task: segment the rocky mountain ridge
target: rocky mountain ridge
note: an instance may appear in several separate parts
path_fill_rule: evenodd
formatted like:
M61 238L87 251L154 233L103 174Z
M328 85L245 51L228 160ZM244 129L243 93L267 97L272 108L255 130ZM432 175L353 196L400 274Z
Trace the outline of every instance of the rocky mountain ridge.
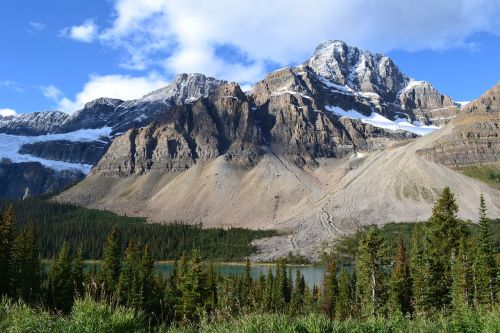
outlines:
M388 57L363 51L339 41L330 41L320 44L311 58L296 68L287 68L273 72L254 86L251 92L243 93L237 85L199 74L180 74L166 87L131 101L103 98L89 102L80 110L71 115L55 111L0 119L0 133L20 135L38 135L70 133L84 129L111 128L110 135L83 143L72 140L45 140L20 147L20 154L49 160L97 165L96 172L107 169L123 176L123 169L130 173L143 172L155 167L170 170L188 167L200 159L215 158L223 155L245 165L255 164L263 152L270 150L285 156L300 166L317 167L317 158L340 158L357 152L380 149L399 141L415 138L419 132L406 132L407 128L444 123L443 118L452 118L457 110L450 98L440 93L426 82L417 82L404 75ZM380 115L398 121L390 127L329 112L332 106L346 110L356 110L365 116ZM111 145L122 147L117 150L113 146L106 158L100 159ZM446 110L446 117L435 117L440 110ZM399 126L399 121L405 122L408 126Z

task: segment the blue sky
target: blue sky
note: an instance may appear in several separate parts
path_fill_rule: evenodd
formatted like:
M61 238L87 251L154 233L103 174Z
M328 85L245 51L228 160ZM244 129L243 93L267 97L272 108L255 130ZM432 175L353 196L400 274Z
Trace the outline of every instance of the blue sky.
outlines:
M200 72L248 85L264 77L265 73L276 68L300 63L310 56L319 42L329 39L341 39L352 45L389 55L404 72L416 79L430 81L440 90L458 101L474 99L500 80L500 2L495 0L423 0L411 6L402 6L400 0L383 0L323 1L278 0L271 2L262 0L218 1L217 7L209 0L49 0L6 0L1 3L0 19L0 109L13 109L19 113L55 109L72 112L88 101L101 95L122 98L136 98L169 82L174 74L181 72Z

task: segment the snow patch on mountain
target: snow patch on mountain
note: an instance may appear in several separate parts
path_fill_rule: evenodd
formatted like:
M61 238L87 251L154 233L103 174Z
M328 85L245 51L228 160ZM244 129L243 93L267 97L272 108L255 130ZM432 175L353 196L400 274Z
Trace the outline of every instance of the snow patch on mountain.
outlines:
M63 162L61 161L49 160L26 154L20 154L19 151L22 145L32 143L48 141L65 140L75 142L90 142L109 137L111 130L111 126L98 129L84 129L72 132L60 134L51 134L36 136L20 136L16 135L0 134L0 159L6 158L7 159L14 163L27 162L39 162L43 165L57 171L68 170L77 170L86 174L90 172L92 165Z
M439 127L422 125L417 121L412 124L405 118L396 118L395 120L391 120L373 111L370 116L366 116L354 110L347 110L347 111L335 106L325 106L326 110L338 116L347 118L360 120L364 123L377 127L395 131L400 130L407 131L422 136L426 135L440 128Z

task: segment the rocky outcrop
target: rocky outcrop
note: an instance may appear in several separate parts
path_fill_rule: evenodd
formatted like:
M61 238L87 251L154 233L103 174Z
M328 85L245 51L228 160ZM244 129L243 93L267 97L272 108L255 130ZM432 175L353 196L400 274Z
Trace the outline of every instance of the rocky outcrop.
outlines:
M61 189L83 179L85 176L82 172L68 171L58 171L48 168L37 162L10 163L7 159L0 160L0 197L7 198L20 198L26 195L27 191L31 195L38 195L53 192Z
M115 139L107 152L92 172L110 175L125 176L160 169L171 171L179 171L184 170L192 166L196 160L210 160L226 153L227 158L245 165L251 165L258 157L259 145L262 144L256 115L251 109L247 98L236 83L231 83L220 87L208 97L173 109L163 114L161 119L144 128L128 130L125 134Z
M500 162L500 82L478 99L468 104L450 124L451 127L446 134L439 138L434 145L430 148L420 150L419 153L429 159L450 166L459 166L484 163Z
M44 159L60 161L72 163L86 164L95 165L104 154L107 148L108 143L104 141L82 142L77 142L62 140L58 141L45 141L22 145L19 154L28 154L39 157Z
M442 94L433 87L430 83L423 81L410 81L408 85L403 89L399 97L402 110L405 111L410 112L411 118L416 120L423 124L431 124L439 126L443 125L447 123L456 116L459 108L451 99L451 98Z

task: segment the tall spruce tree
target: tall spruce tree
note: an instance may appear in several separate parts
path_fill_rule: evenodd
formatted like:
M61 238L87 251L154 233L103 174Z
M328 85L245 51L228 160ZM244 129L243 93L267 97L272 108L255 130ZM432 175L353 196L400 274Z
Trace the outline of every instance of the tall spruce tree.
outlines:
M189 264L189 268L185 277L182 282L180 287L181 293L180 308L180 312L183 322L194 322L199 321L204 310L204 302L207 297L206 275L199 251L193 251Z
M108 295L112 295L115 291L119 280L121 269L121 243L120 234L118 229L116 225L114 225L112 230L107 239L104 246L103 253L103 258L102 263L100 267L100 271L99 276L104 285L104 290Z
M84 281L83 264L82 251L82 247L80 246L77 251L72 261L72 277L74 288L75 296L82 297L84 293Z
M338 283L338 291L337 295L335 312L336 314L336 319L341 320L345 320L351 317L351 309L352 305L351 296L352 298L351 289L350 276L348 271L344 267L340 272Z
M292 292L290 307L290 313L295 315L304 312L304 302L306 286L304 277L298 269L295 276L295 283Z
M334 318L335 315L336 305L337 290L336 263L335 259L332 257L328 260L326 272L324 277L323 286L322 299L323 313L330 318Z
M453 252L452 257L452 277L453 281L451 290L452 298L452 304L455 309L459 309L470 306L472 302L473 291L472 262L468 249L471 248L470 240L464 237L460 241L459 246L456 251Z
M73 278L72 279L71 250L68 242L64 242L57 256L52 261L48 276L48 285L47 292L48 304L54 309L62 311L64 313L69 313L72 307L74 299Z
M424 310L429 311L446 307L451 306L451 288L453 280L451 271L452 253L457 251L459 241L463 237L464 229L464 225L457 217L458 208L454 196L449 187L445 187L436 202L434 206L431 218L425 223L423 242L423 281L422 285Z
M243 307L251 307L252 303L253 303L252 298L252 293L253 281L251 275L251 264L249 259L247 258L245 261L245 267L242 280L241 297L241 302Z
M10 283L11 279L10 272L12 257L12 250L15 237L14 214L13 207L11 204L5 211L0 221L0 291L0 296L10 294Z
M127 306L138 308L142 308L144 304L144 300L142 286L142 267L141 263L142 245L139 243L130 242L125 252L123 262L124 266L121 271L118 284L116 288L116 292L119 302Z
M386 300L386 287L384 283L385 277L382 269L386 262L387 251L383 237L377 227L371 227L360 241L356 262L357 281L356 282L356 293L361 309L361 316L373 316L382 314Z
M291 286L289 285L289 281L286 266L285 260L281 259L278 264L277 267L276 277L274 285L274 298L273 296L275 308L279 311L283 311L290 302L291 294Z
M11 290L13 298L20 298L26 302L31 303L38 301L41 295L41 280L42 268L39 253L35 225L31 222L27 227L18 234L14 242L12 251L11 278Z
M410 255L409 261L412 286L412 297L411 306L415 314L423 316L425 307L423 286L424 287L425 270L424 263L424 252L422 240L423 234L423 230L422 225L416 225L412 232Z
M480 197L479 222L479 232L476 240L477 248L476 257L474 265L476 292L475 298L478 304L492 308L496 302L496 297L498 290L498 283L497 279L498 273L495 258L495 239L493 233L492 221L487 217L487 209L483 193Z
M390 283L390 308L392 312L401 313L405 315L411 312L412 289L410 275L410 270L405 248L401 237L398 242L395 264Z

